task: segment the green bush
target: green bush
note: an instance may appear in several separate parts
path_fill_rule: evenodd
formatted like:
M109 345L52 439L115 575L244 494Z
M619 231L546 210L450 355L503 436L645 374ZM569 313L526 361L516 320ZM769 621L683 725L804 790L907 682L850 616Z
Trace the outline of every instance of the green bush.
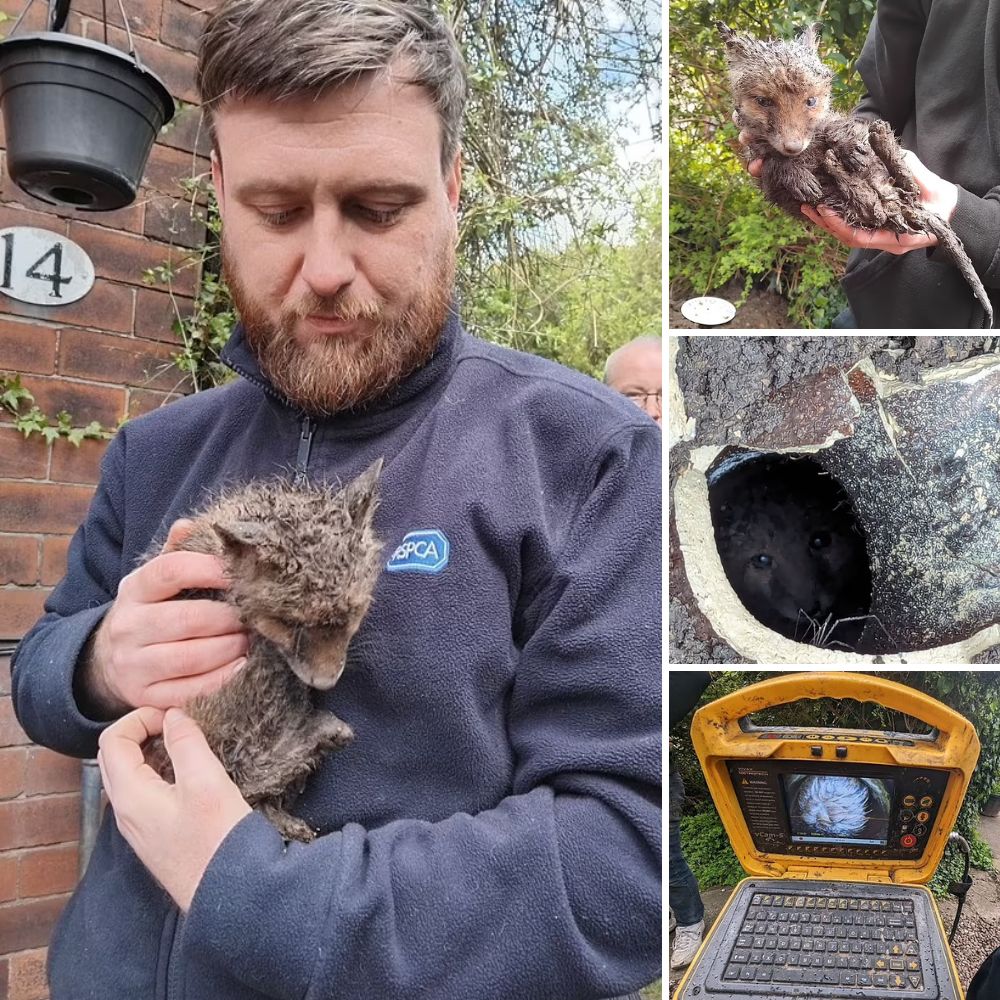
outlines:
M716 812L712 810L681 817L681 840L683 853L702 890L713 887L734 885L746 876L732 849L728 837Z

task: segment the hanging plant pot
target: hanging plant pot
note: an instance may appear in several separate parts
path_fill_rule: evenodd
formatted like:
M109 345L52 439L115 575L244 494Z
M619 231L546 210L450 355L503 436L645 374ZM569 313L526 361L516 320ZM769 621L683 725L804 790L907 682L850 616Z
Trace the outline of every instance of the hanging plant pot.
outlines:
M108 211L124 207L135 199L153 142L163 125L174 116L174 103L164 84L132 55L94 41L53 31L12 37L0 44L0 98L7 140L7 169L12 179L27 193L47 203L94 211Z

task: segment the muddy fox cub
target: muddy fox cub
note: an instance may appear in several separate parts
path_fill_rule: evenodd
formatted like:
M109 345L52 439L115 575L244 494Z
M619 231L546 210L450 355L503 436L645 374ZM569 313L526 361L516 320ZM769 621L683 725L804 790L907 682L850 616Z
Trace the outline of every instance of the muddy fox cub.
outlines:
M761 40L738 34L721 21L715 23L725 42L731 92L735 103L733 121L749 138L745 155L764 160L760 182L764 197L801 220L801 204L828 206L854 228L887 229L899 234L928 233L936 236L942 249L963 275L986 313L985 327L992 327L992 304L960 241L948 223L919 204L920 192L905 162L889 123L847 117L829 108L832 73L818 57L818 24L812 25L793 41Z
M354 738L350 725L314 704L313 691L332 689L344 669L347 647L367 612L381 568L381 544L372 530L382 459L341 489L324 485L295 486L282 480L262 480L228 490L194 517L194 529L176 548L220 556L233 583L227 591L188 591L178 596L222 599L235 606L251 637L247 663L221 690L194 698L184 709L201 727L208 742L247 801L261 811L287 839L308 842L316 835L306 822L288 811L326 752L346 746ZM170 781L174 774L160 736L144 745L146 761Z

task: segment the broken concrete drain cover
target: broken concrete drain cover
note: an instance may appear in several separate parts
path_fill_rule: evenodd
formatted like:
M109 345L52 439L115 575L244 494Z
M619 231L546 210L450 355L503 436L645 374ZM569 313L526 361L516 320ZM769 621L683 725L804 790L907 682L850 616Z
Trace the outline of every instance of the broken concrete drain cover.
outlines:
M748 339L688 337L671 354L676 445L671 449L671 662L842 663L961 663L1000 643L1000 340L989 338L863 338L752 338L773 343L764 358L785 368L784 376L729 413L722 406L699 422L695 387L706 385L698 371L698 341ZM922 363L924 356L948 359L933 344L955 340L958 363ZM809 348L790 365L784 341ZM723 383L729 373L713 369L706 377ZM725 357L717 342L703 357ZM824 352L816 342L840 340ZM744 367L737 374L745 380L756 376Z

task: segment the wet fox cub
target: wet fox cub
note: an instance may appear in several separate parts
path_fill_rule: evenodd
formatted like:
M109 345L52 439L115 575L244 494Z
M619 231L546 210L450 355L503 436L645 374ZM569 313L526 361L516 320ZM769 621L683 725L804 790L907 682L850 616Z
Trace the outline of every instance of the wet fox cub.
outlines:
M792 41L761 40L739 34L719 20L716 25L725 42L731 92L735 103L733 121L750 138L745 151L747 159L763 159L760 185L765 198L801 220L801 204L828 206L854 228L888 229L898 234L925 233L936 235L943 251L960 271L986 313L985 327L992 327L992 304L960 241L948 223L919 204L920 192L905 162L889 123L845 116L829 108L832 73L818 58L818 24L812 25Z
M332 713L315 707L312 691L332 688L344 670L347 648L368 609L381 567L381 544L372 529L381 459L341 490L323 485L294 486L282 480L253 482L227 491L194 517L194 529L178 548L220 556L233 583L228 591L185 591L180 597L225 599L236 608L251 637L247 663L221 690L189 701L184 710L200 724L208 742L248 802L259 809L286 838L307 842L316 836L308 824L287 811L326 752L345 746L353 739L352 728ZM145 745L146 761L170 781L174 776L160 736Z

